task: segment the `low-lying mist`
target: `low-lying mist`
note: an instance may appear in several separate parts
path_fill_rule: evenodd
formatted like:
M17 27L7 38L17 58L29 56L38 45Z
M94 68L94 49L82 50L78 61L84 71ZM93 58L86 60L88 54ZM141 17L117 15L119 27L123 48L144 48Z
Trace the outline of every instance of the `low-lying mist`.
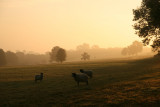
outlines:
M64 61L69 62L74 61L78 61L85 60L83 61L90 60L98 60L103 59L122 58L141 57L145 57L154 56L152 55L156 54L151 51L151 48L145 47L140 51L142 52L131 54L124 54L124 52L123 51L127 48L102 48L97 45L91 46L88 44L84 43L84 44L77 46L77 48L73 50L63 50L67 53L66 54L65 58L66 57ZM54 48L57 47L57 46L54 47L49 51L43 54L39 54L32 52L20 51L14 52L8 51L4 52L4 56L6 58L3 58L5 62L2 64L0 65L28 65L43 64L56 63L56 60L54 60L51 62L50 63L51 57L51 53ZM3 49L1 49L2 51L3 51ZM129 48L127 49L129 50ZM129 52L131 51L127 51Z

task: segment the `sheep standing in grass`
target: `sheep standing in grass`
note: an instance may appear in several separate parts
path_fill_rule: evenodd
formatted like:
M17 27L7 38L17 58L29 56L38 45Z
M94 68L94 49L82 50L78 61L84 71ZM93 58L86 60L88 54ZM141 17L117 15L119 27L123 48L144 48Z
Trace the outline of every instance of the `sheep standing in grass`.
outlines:
M38 79L39 80L42 81L43 79L43 73L40 73L40 75L35 75L35 81L36 83Z
M77 83L78 87L79 86L79 82L86 82L87 86L88 84L88 76L86 74L80 73L82 74L72 73L72 77L74 78Z
M91 70L86 71L82 69L80 69L80 72L85 74L89 76L91 79L93 74Z

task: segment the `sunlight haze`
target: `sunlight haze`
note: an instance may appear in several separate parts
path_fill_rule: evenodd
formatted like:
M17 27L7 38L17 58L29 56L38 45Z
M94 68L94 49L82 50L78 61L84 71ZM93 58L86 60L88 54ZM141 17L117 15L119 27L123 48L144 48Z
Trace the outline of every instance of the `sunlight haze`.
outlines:
M98 45L103 48L116 47L125 47L131 44L135 40L140 40L132 26L134 24L133 19L133 15L132 10L140 6L141 0L1 0L0 3L0 48L13 51L22 50L32 51L36 52L43 53L47 51L50 51L52 47L57 46L62 47L66 49L76 49L76 46L83 43L87 43L91 45Z

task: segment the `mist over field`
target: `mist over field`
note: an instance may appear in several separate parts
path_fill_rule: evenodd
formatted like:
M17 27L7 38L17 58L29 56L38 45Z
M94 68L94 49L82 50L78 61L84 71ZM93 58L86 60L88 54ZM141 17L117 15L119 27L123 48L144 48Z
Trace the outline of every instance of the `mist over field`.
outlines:
M77 0L0 0L0 107L73 107L86 107L90 106L99 107L110 107L114 106L131 107L159 107L160 105L160 20L160 0Z
M63 0L49 0L45 1L41 0L37 1L17 0L14 1L10 0L5 1L0 1L0 8L1 12L0 23L1 23L0 28L1 29L0 36L0 47L6 54L6 65L23 65L42 64L46 64L56 62L74 61L87 60L94 60L115 58L130 57L141 55L142 56L153 56L153 54L149 48L144 48L135 54L136 51L131 46L134 41L142 42L142 40L137 37L133 28L133 15L132 13L133 9L140 5L141 1L137 0L130 2L126 0L121 1L111 0L106 1L106 0L97 1L93 0L86 0L77 1L71 0L67 1ZM65 50L64 56L60 61L53 58L56 57L53 48L57 46ZM88 55L88 59L84 59L83 56Z
M124 58L131 58L129 59L135 58L139 59L149 57L155 56L156 52L152 52L151 48L147 47L143 47L141 51L139 52L135 52L135 49L134 52L136 53L129 53L123 54L123 50L124 52L126 48L102 48L97 45L91 46L89 44L85 43L82 44L77 46L76 49L69 50L65 50L66 52L66 54L64 62L81 61L89 61L109 59ZM6 63L5 65L11 66L18 65L28 65L45 64L49 64L58 62L55 60L54 59L56 56L50 54L55 53L51 51L56 47L59 47L57 46L56 46L51 49L51 50L44 53L45 54L34 53L36 52L18 51L14 52L10 51L6 51L5 53L5 57ZM87 53L89 55L89 59L83 60L83 53ZM52 58L53 60L51 63ZM130 48L129 50L131 50Z

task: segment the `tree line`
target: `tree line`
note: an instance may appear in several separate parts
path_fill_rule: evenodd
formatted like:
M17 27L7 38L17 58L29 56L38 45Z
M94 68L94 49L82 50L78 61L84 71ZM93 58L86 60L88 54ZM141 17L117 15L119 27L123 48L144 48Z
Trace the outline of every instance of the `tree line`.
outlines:
M91 59L93 60L100 59L117 58L124 57L121 55L128 56L132 56L136 55L141 52L142 52L143 48L143 46L141 42L135 41L132 44L127 47L123 48L101 48L97 45L90 46L90 45L86 43L76 46L78 47L74 50L66 50L63 48L58 46L54 46L50 51L45 53L46 54L38 54L33 52L19 51L15 52L9 51L4 52L3 49L0 49L0 66L7 65L28 65L41 64L58 63L62 63L65 61L77 61L82 60L86 61ZM150 52L148 51L147 51L148 53Z
M47 63L48 57L48 53L44 54L37 54L30 52L31 53L27 53L24 51L16 51L18 52L6 51L6 52L2 49L0 49L0 66L7 65L27 65L38 64Z
M142 52L143 48L143 44L140 42L136 41L135 40L132 44L127 47L123 48L122 52L121 53L122 55L127 56L127 55L131 56L136 55L141 52Z
M31 52L27 53L24 51L16 51L18 52L6 51L6 52L2 49L0 49L0 66L9 65L26 65L41 64L46 64L51 63L55 61L56 62L61 63L66 60L67 54L66 55L66 50L58 46L56 46L50 51L52 52L47 52L44 54L38 54Z

